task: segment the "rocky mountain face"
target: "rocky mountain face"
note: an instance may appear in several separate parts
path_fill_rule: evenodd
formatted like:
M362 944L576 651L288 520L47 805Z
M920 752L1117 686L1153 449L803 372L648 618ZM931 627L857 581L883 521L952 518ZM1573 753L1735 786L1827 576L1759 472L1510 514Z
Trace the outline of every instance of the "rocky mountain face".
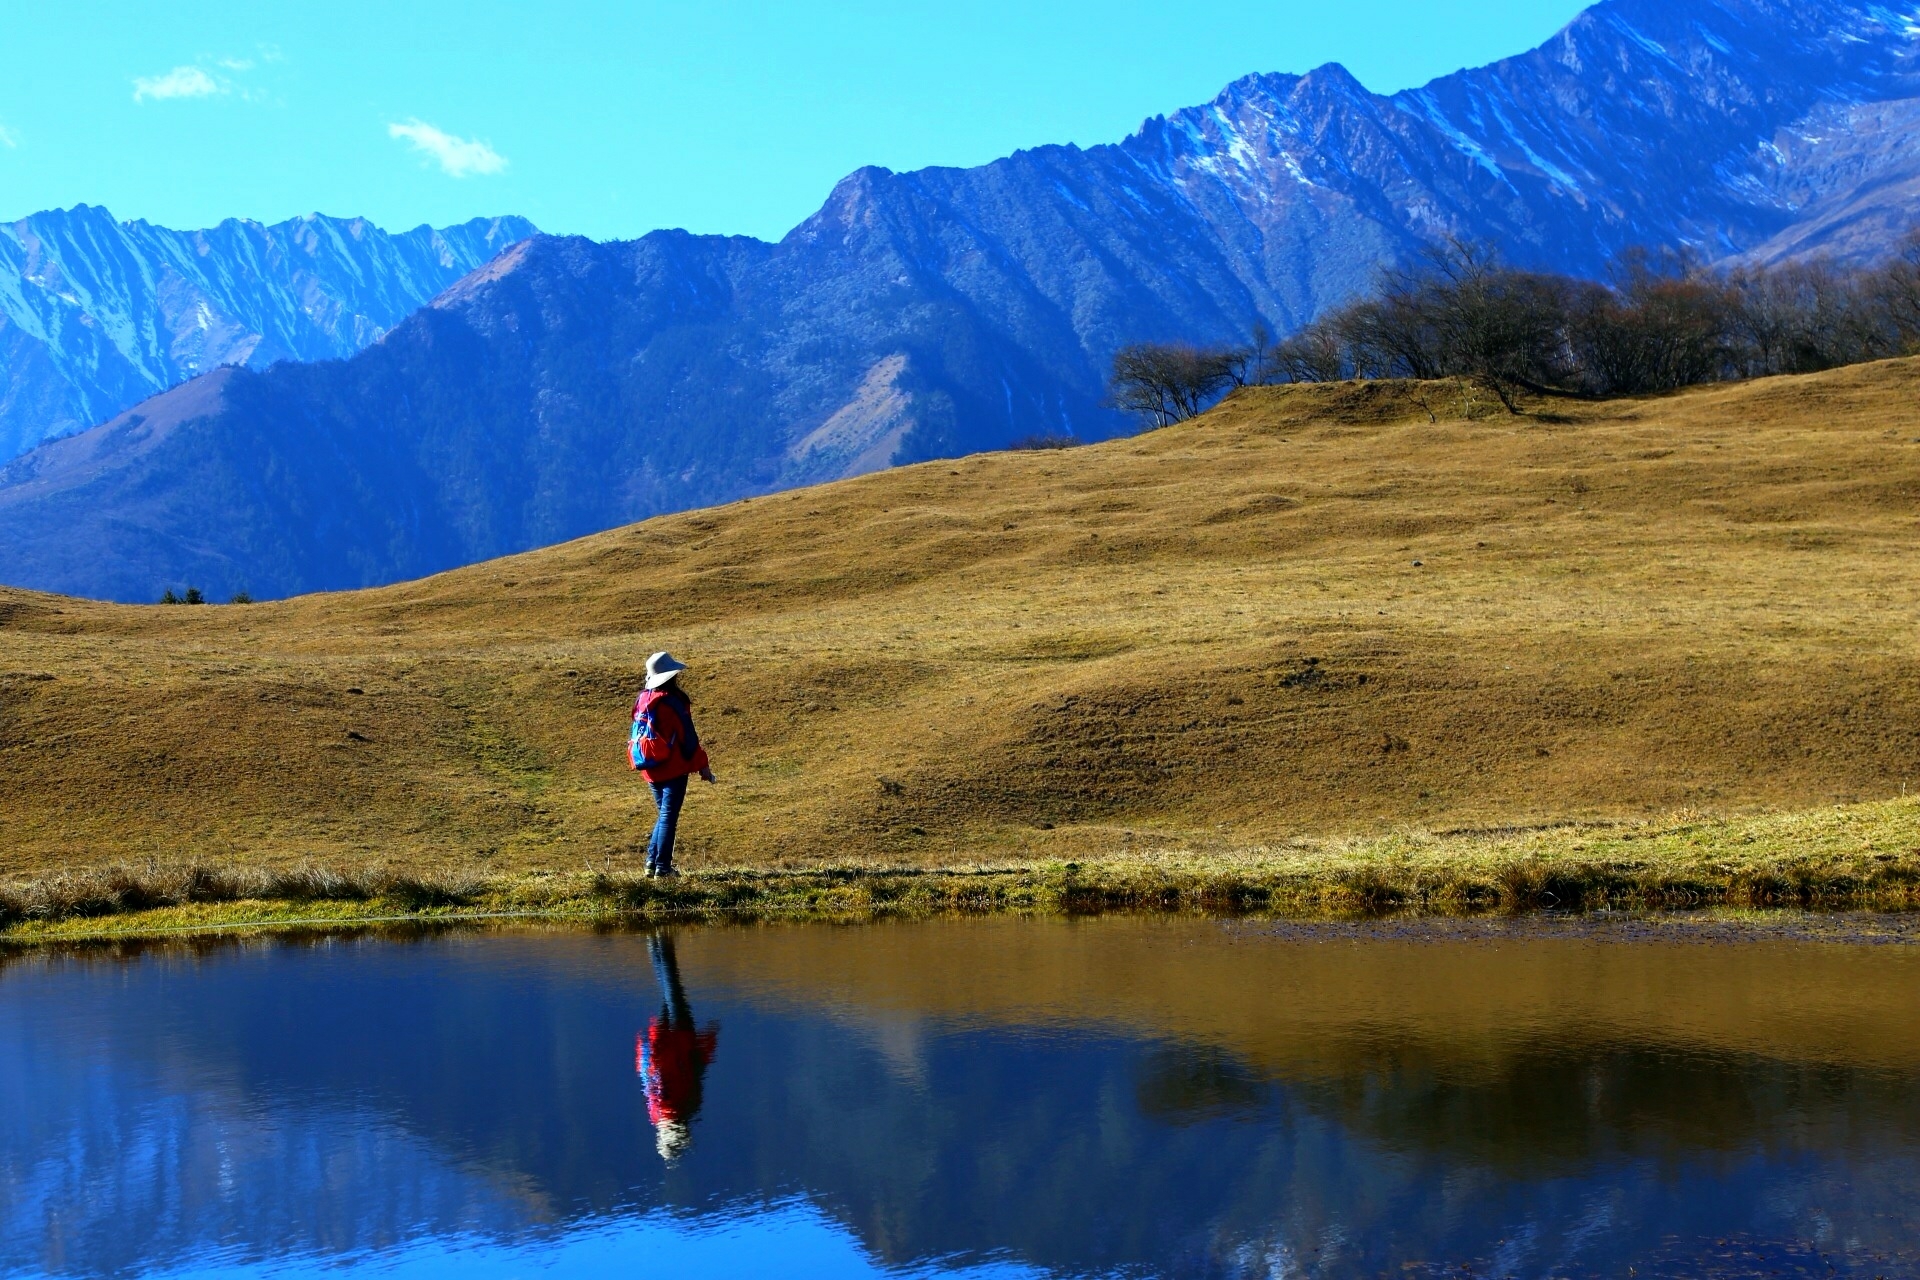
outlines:
M1688 244L1705 258L1881 253L1906 222L1920 174L1920 9L1849 0L1604 0L1537 51L1390 97L1371 94L1336 65L1301 76L1253 76L1110 147L1039 147L972 170L857 171L780 243L663 231L626 244L537 237L513 247L347 362L225 371L182 386L89 432L45 446L0 471L0 582L138 600L186 583L261 596L396 580L673 510L1045 434L1110 435L1128 426L1101 403L1112 350L1132 339L1238 339L1259 319L1283 333L1364 287L1377 268L1446 233L1490 240L1521 264L1594 275L1626 246Z
M185 232L115 219L107 210L83 205L0 225L0 461L42 442L93 425L158 392L220 366L345 358L360 351L431 298L536 228L521 218L478 219L455 227L390 234L361 219L346 220L313 215L270 226L233 219L209 230Z

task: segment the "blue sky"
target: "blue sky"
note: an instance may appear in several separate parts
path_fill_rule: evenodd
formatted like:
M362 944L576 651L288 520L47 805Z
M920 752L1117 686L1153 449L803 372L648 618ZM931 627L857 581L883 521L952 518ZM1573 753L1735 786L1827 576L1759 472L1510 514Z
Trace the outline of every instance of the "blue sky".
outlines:
M166 4L9 3L3 19L8 71L0 80L0 219L81 201L179 228L209 225L231 215L276 220L308 211L367 216L392 229L514 211L550 230L615 239L666 226L776 238L817 207L838 178L866 163L898 169L981 163L1025 145L1117 141L1149 116L1207 100L1237 75L1343 62L1371 88L1387 92L1533 47L1584 7L1575 0L1186 0L973 0L969 3L646 3L336 0L313 4L200 0Z

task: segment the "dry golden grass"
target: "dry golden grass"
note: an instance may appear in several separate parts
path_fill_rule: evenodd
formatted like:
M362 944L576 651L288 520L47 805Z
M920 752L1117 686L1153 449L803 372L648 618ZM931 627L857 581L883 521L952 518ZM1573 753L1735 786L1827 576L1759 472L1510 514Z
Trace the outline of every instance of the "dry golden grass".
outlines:
M539 870L631 869L650 826L650 804L622 759L626 718L645 654L666 647L695 665L689 684L723 784L691 796L681 859L690 868L941 867L1099 860L1260 863L1304 849L1454 842L1422 833L1658 819L1663 826L1896 797L1920 780L1920 660L1912 630L1920 595L1920 361L1898 361L1645 401L1543 403L1512 419L1453 386L1380 384L1246 390L1191 424L1082 450L978 455L672 517L396 587L247 606L129 608L0 590L0 879L144 864L248 868L428 866L499 879ZM1898 805L1889 840L1909 839L1911 811Z
M27 941L304 922L341 924L401 918L473 919L531 915L613 918L779 919L797 916L857 920L953 913L1081 914L1113 910L1328 917L1553 910L1795 907L1912 910L1920 904L1920 800L1899 800L1732 820L1555 827L1542 830L1294 840L1282 846L1131 853L1092 861L973 867L711 868L669 880L645 879L620 869L482 874L472 863L437 866L125 864L56 871L0 885L0 941Z

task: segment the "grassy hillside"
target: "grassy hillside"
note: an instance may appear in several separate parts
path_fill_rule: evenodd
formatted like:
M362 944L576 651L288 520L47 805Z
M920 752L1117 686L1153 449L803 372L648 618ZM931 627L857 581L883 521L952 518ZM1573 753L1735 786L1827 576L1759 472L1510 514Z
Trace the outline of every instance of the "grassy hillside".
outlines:
M1895 797L1920 785L1920 410L1920 361L1898 361L1648 400L1542 404L1514 419L1447 383L1250 388L1194 422L1100 447L971 456L681 515L392 588L247 606L127 607L0 591L0 878L117 863L431 865L500 874L634 865L651 809L622 756L627 715L646 653L665 647L695 665L689 684L722 784L693 793L681 856L686 867L923 866L1312 849L1320 839L1799 810ZM1881 809L1912 846L1914 809Z

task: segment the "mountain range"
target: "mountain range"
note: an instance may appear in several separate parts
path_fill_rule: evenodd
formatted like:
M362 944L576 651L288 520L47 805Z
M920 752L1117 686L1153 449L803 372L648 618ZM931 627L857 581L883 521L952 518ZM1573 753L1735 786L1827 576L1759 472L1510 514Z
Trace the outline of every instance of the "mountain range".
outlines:
M104 209L83 205L0 224L0 461L48 440L89 426L194 376L228 364L263 368L283 360L309 361L349 357L364 348L436 294L536 229L522 218L477 219L457 226L389 234L365 221L312 215L269 226L234 218L206 231L178 232L139 221L120 222Z
M1117 145L1038 147L974 169L861 170L840 182L819 211L777 243L666 230L619 244L539 236L515 244L348 360L216 370L0 469L0 582L124 599L152 599L169 584L272 595L391 582L661 513L1051 433L1103 438L1129 426L1102 403L1108 359L1127 340L1241 338L1258 321L1284 333L1363 288L1378 269L1447 234L1490 242L1517 264L1596 276L1629 245L1688 245L1704 259L1876 256L1908 225L1920 173L1920 9L1851 0L1604 0L1535 51L1389 97L1371 93L1340 67L1239 79L1208 104L1154 119Z

